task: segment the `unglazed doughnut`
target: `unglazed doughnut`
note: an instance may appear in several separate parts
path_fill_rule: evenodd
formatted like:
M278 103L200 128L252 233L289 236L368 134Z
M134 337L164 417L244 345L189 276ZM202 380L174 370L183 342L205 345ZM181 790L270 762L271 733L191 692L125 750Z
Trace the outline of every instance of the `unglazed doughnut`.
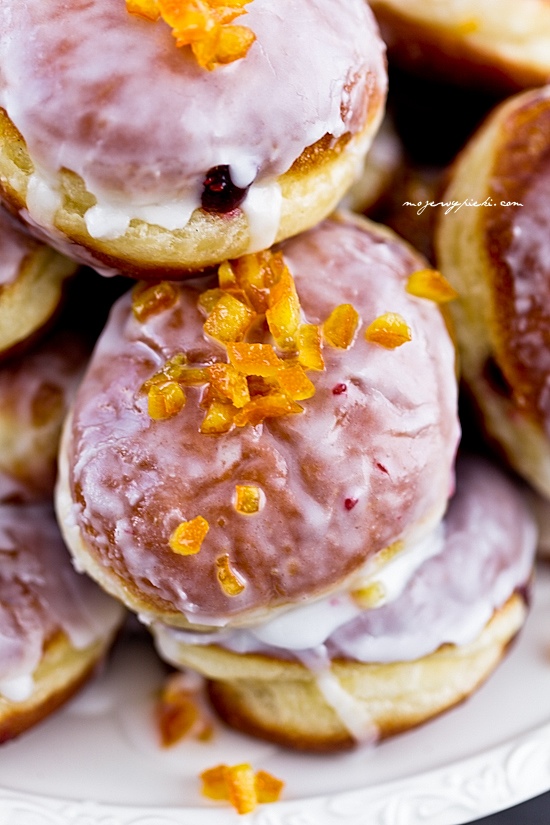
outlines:
M550 7L547 0L524 0L520 3L510 0L371 0L371 5L380 24L382 33L387 43L390 57L403 66L476 88L483 87L490 90L510 92L547 83L550 78Z
M61 539L51 506L46 504L12 505L0 504L0 743L13 738L48 715L69 698L91 675L108 650L122 618L121 606L106 595L86 577L75 572L69 555Z
M289 746L315 750L335 750L394 734L420 723L466 698L492 671L525 620L536 538L535 525L521 494L508 479L484 461L467 458L458 464L457 490L444 520L430 538L438 550L403 572L389 563L381 572L380 582L395 590L392 598L384 606L361 610L350 592L343 592L252 627L201 634L155 624L153 630L161 656L180 667L192 667L212 680L209 693L223 718L237 728Z
M35 345L33 349L0 365L0 501L51 499L57 472L57 456L61 426L84 370L91 350L76 333L60 330Z
M61 304L64 285L69 277L73 275L77 267L71 260L57 253L47 246L31 238L18 229L5 211L0 208L0 359L26 344L47 325Z
M248 252L264 249L315 224L332 210L352 181L382 118L387 83L383 45L366 0L349 0L335 15L332 0L299 0L287 5L282 15L277 0L251 0L244 10L243 26L256 37L245 56L210 70L199 66L189 47L178 48L165 20L152 21L128 12L124 0L76 0L68 13L65 1L7 0L0 9L0 184L3 197L24 220L57 247L106 272L119 271L145 278L176 278Z
M548 390L550 371L550 248L549 244L550 216L546 191L550 175L550 89L546 87L516 96L497 108L467 145L453 167L443 202L460 204L473 201L486 206L463 206L440 213L436 239L438 266L461 296L452 305L464 379L480 412L485 430L516 470L535 486L543 496L550 498L550 398Z
M248 623L297 601L324 595L351 581L363 582L368 564L378 565L387 555L428 533L441 518L453 485L453 464L458 434L454 349L437 304L406 291L410 273L425 269L425 261L390 232L362 219L341 215L284 244L281 254L253 256L220 267L220 284L236 273L247 294L228 286L229 293L215 288L216 282L141 288L124 297L117 302L78 392L61 451L58 514L67 542L82 568L148 621L154 617L169 624L212 626ZM222 346L226 324L242 323L248 301L259 302L244 342ZM408 334L384 347L365 338L387 316L401 321L386 337ZM265 328L267 318L278 346L270 346ZM243 365L250 351L256 353L250 366ZM340 335L348 340L328 345ZM290 330L289 315L298 325Z

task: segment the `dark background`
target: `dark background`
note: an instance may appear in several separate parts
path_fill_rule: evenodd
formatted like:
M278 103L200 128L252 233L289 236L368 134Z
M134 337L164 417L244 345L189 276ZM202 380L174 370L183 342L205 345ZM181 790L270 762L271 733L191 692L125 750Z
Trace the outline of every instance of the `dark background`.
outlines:
M501 813L492 815L475 821L472 825L550 825L550 792L541 796L505 811Z

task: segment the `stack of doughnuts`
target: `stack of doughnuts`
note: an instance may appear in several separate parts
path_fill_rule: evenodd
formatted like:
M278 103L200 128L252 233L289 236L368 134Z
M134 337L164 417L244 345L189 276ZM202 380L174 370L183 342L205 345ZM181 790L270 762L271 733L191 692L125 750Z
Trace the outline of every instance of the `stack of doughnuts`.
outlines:
M411 727L463 699L489 674L524 620L534 545L534 523L516 490L496 472L474 464L464 471L450 511L443 519L454 488L454 458L459 433L453 346L437 303L406 291L410 276L426 267L422 258L385 228L342 214L283 244L278 251L292 275L300 304L301 328L322 330L322 366L306 374L312 386L296 393L299 402L280 415L281 393L266 383L248 402L230 411L233 423L211 432L212 414L228 408L215 394L217 370L233 366L241 347L263 347L262 358L268 359L270 312L260 313L249 334L250 344L226 342L230 363L212 325L217 306L204 318L210 296L232 305L215 280L175 286L169 307L162 301L142 316L139 290L119 300L100 339L65 430L56 506L65 537L79 565L141 617L152 629L162 655L178 667L190 666L210 678L213 703L229 724L293 747L331 751ZM354 308L356 327L343 346L337 346L329 320L337 307ZM155 411L159 391L177 398L177 387L187 396L181 408ZM247 379L251 393L264 370L265 363L251 363ZM278 369L297 369L294 346ZM373 323L385 318L385 338L372 335ZM496 578L480 576L469 564L494 570ZM387 311L404 322L406 330L391 326ZM504 530L497 520L503 507L511 522ZM427 624L415 622L416 611Z
M161 657L177 668L191 668L206 677L213 706L229 725L291 747L328 752L374 741L421 723L464 700L490 675L525 622L536 543L535 522L516 483L485 460L466 456L455 466L460 435L456 349L447 307L456 290L416 250L386 227L337 206L359 176L384 114L387 85L385 48L366 0L350 0L335 14L331 0L297 0L281 10L279 0L245 0L168 3L164 0L78 0L74 3L7 0L0 9L0 197L14 219L39 242L102 274L128 276L128 290L114 302L70 405L58 404L64 423L56 470L43 447L45 490L57 471L55 506L58 523L75 565L100 587L107 605L121 603L148 625ZM366 162L376 169L365 198L346 201L359 210L372 208L394 176L382 175L375 151ZM48 385L57 344L39 373ZM58 445L58 420L45 439ZM6 458L6 475L24 483ZM22 366L31 375L30 355Z

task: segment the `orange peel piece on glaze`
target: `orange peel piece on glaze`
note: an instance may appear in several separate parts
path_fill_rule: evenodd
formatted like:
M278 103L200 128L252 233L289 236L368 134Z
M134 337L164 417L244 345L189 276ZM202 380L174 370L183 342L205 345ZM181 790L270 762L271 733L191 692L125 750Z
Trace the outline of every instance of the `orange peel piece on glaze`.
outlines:
M241 408L250 401L250 394L246 377L231 364L222 362L210 365L207 371L208 377L213 391L223 398L228 399L237 408Z
M204 331L211 337L223 344L241 341L244 337L256 316L255 312L228 292L223 292L213 307L204 324Z
M181 555L193 555L199 552L203 542L209 530L209 526L208 521L199 515L192 520L181 522L172 533L169 540L169 546L174 553Z
M438 270L428 269L423 269L412 273L408 279L406 286L406 291L413 296L427 299L437 303L445 303L453 300L457 298L458 294L445 278Z
M216 559L217 577L222 588L227 595L233 597L242 593L245 588L245 584L237 574L232 570L228 554L224 554Z
M161 386L154 384L148 389L148 412L150 417L154 420L166 420L179 413L185 404L186 398L184 391L175 381L169 381Z
M279 370L277 377L278 384L285 394L295 401L305 400L312 397L315 393L315 386L308 377L301 365L299 363L292 364Z
M304 408L284 393L275 391L266 395L256 396L236 414L233 421L237 427L242 427L248 424L255 426L263 422L268 418L275 418L285 416L291 414L298 414L303 412Z
M147 320L151 317L168 309L176 303L177 299L177 291L172 283L164 281L150 285L141 283L134 288L132 296L132 309L134 316L139 322L143 322Z
M236 485L234 505L236 511L241 514L246 515L253 515L260 511L262 504L262 491L257 485Z
M402 316L397 313L388 312L375 319L367 328L365 332L365 338L369 343L373 343L388 349L394 349L410 341L412 337L411 330Z
M160 15L157 0L126 0L126 7L129 13L142 17L153 22L159 19Z
M227 344L227 351L230 363L237 371L245 375L254 375L264 377L272 377L276 376L280 368L284 366L284 361L278 357L272 345L268 344L255 343L249 344L247 343L233 342Z
M288 269L285 267L278 282L270 289L270 305L265 314L269 329L278 347L282 350L291 350L296 348L295 337L301 321L300 304L293 279Z
M235 407L229 402L213 400L208 405L205 416L199 429L200 433L208 435L217 435L226 433L230 431L234 424L234 418L237 411Z
M324 323L322 328L323 336L326 342L333 347L346 350L352 345L356 334L360 319L358 314L354 307L350 304L341 304L335 308Z
M197 61L201 67L209 70L245 57L250 47L256 38L254 32L245 26L229 26L235 18L245 13L244 6L252 0L191 0L125 0L128 12L147 20L155 22L160 18L172 28L172 33L178 47L190 46Z
M306 369L317 371L323 371L325 367L322 351L322 341L320 328L316 325L310 324L302 324L299 328L297 336L298 356L299 363Z

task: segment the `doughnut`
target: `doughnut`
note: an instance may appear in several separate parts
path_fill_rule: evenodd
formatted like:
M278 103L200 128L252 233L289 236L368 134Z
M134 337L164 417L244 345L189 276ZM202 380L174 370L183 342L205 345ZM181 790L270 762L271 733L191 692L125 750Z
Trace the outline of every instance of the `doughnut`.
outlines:
M51 500L57 471L57 455L62 424L77 386L83 374L90 352L82 337L67 330L59 329L35 345L33 349L0 365L0 502Z
M528 0L518 3L513 0L370 0L388 48L389 57L399 65L427 76L434 75L452 82L502 93L508 93L547 83L550 77L550 8L546 0Z
M31 238L17 228L7 213L0 207L0 360L32 341L51 320L62 303L64 286L77 267L74 262L54 251L46 245Z
M437 302L408 291L411 274L426 272L426 261L389 231L354 215L341 213L271 251L221 264L217 279L142 285L117 301L99 339L64 430L56 501L59 523L77 564L148 623L154 619L177 626L210 627L247 624L301 600L320 597L353 582L358 588L371 569L431 531L443 514L454 483L453 462L459 433L454 348Z
M107 596L87 577L75 572L69 555L61 539L51 504L37 503L13 505L0 504L0 554L2 561L0 569L0 743L14 738L49 715L76 692L92 675L108 651L122 617L122 610L119 604Z
M550 179L550 89L545 87L518 94L496 108L463 149L449 175L449 184L441 200L461 206L439 212L435 243L438 267L461 296L449 306L454 319L465 387L471 396L486 436L511 465L545 497L550 497L550 398L547 390L550 372L550 313L549 306L550 270L547 241L550 224L545 187ZM461 205L478 202L480 207Z
M190 49L185 22L171 20L167 0L108 0L76 0L67 14L66 1L6 0L0 10L0 27L4 35L0 49L0 194L21 219L57 248L105 273L120 272L139 278L176 279L246 253L256 252L312 226L331 212L352 182L383 116L387 81L384 46L366 0L348 0L336 15L331 0L294 0L281 15L278 0L241 0L230 4L243 26L216 25L213 30L238 41L236 51L228 50L229 63L204 60L206 31L219 4L211 0L202 4L206 16ZM160 20L147 19L142 7L158 7ZM239 35L254 41L239 52ZM180 14L191 14L184 2Z
M298 749L333 751L375 741L417 725L464 700L489 676L522 626L526 616L536 536L533 518L516 486L487 461L469 456L458 461L456 492L444 520L425 541L438 547L417 566L407 567L406 575L390 562L380 572L379 583L394 595L384 605L362 610L348 590L303 606L297 606L280 616L247 628L225 628L203 634L154 622L153 631L160 654L178 667L191 667L210 679L210 697L224 721L241 730Z

